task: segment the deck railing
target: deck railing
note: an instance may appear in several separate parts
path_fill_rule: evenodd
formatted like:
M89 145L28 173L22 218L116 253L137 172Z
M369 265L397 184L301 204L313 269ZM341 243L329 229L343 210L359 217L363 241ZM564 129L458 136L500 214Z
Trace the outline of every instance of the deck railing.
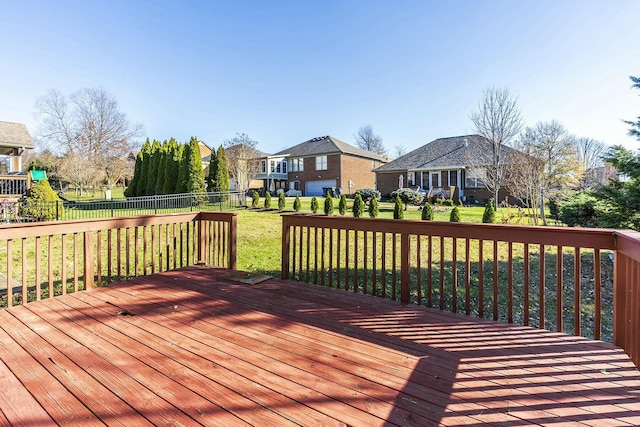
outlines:
M29 302L127 279L199 263L203 263L232 269L236 269L236 250L237 222L235 213L215 212L196 212L192 213L123 217L113 219L104 219L35 223L5 226L0 228L0 307Z
M283 215L282 236L282 278L297 280L399 300L404 303L412 302L455 312L611 341L625 349L636 363L640 364L640 339L637 333L640 323L640 233L612 230L498 225L292 215Z
M25 175L0 175L0 197L19 197L27 192L28 184L28 177Z

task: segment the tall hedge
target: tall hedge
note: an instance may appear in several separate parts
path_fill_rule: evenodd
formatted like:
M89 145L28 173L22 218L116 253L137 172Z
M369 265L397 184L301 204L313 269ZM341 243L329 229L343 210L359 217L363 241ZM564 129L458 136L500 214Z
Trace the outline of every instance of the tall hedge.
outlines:
M319 207L317 198L314 196L313 198L312 196L310 207L313 214L316 214L318 210Z
M207 179L207 188L209 192L215 192L214 188L217 186L217 182L218 160L216 149L212 149L210 158L209 169Z
M369 217L374 218L378 217L379 213L379 206L377 198L370 198L368 210L369 214Z
M183 145L179 162L179 167L176 188L176 193L187 193L187 185L189 177L189 166L191 146L187 144L188 145Z
M394 207L394 213L393 215L394 219L404 219L404 209L402 200L401 200L400 196L396 196Z
M156 194L156 185L158 177L159 168L159 164L161 160L161 146L160 141L154 140L151 146L151 152L149 158L149 167L147 173L147 179L145 191L145 195L151 196Z
M333 215L334 206L333 203L333 198L328 192L327 194L324 201L324 214L328 216Z
M188 170L187 193L206 193L206 187L204 177L201 154L199 146L199 142L196 137L192 137L189 144L191 149L189 151L190 155L188 165Z
M285 197L284 192L281 192L278 197L278 209L281 211L285 209L286 201Z
M360 194L356 194L354 200L352 211L355 218L359 218L363 216L364 210L364 203Z
M296 195L293 205L294 210L295 212L299 212L301 209L301 201L298 195Z
M157 176L155 189L153 194L159 195L164 194L164 185L166 177L166 167L167 155L169 148L168 141L165 140L162 145L157 156L159 155Z
M166 158L164 163L165 177L163 189L163 194L175 194L176 192L181 158L184 145L178 143L173 137L169 140Z
M347 206L347 201L345 193L344 195L343 193L340 197L338 208L340 215L344 216L346 214Z
M141 150L142 158L140 176L137 182L135 193L136 196L143 196L147 195L146 191L149 171L150 167L151 147L151 143L148 137Z
M142 151L137 153L134 169L134 174L129 184L124 193L125 197L137 197L137 189L141 174L142 174L142 169L143 155Z

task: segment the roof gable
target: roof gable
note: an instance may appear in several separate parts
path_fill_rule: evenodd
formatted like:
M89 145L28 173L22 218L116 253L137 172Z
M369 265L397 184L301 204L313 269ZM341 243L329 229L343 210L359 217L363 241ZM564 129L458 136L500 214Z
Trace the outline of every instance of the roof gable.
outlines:
M276 153L277 154L288 155L292 157L301 157L332 154L346 154L380 161L384 163L388 161L385 157L373 152L360 149L330 136L323 136L314 138Z
M22 148L31 149L35 148L34 142L25 125L20 123L0 121L0 147L15 148Z

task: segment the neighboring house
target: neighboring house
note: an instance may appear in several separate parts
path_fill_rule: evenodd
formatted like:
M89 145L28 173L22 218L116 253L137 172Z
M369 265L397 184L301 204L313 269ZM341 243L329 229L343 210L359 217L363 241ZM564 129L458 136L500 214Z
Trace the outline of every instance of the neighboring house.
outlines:
M377 188L383 195L388 195L402 186L422 191L431 198L439 196L456 200L462 199L468 202L478 201L483 203L493 196L485 187L486 169L480 159L485 158L492 150L491 145L487 139L478 135L468 135L455 137L437 139L380 167L375 171ZM498 197L501 201L508 195L506 189L501 189ZM512 149L508 147L503 147L504 157L508 158Z
M33 140L24 124L10 122L0 121L0 197L14 196L18 196L26 193L28 186L27 175L15 176L22 173L22 155L26 150L35 148Z
M358 189L369 188L375 188L375 174L373 170L387 162L386 158L373 152L367 151L357 148L330 136L323 136L314 138L271 155L264 156L261 160L257 179L262 179L264 188L274 191L279 189L300 191L303 196L321 196L326 188L340 189L344 194L351 194Z

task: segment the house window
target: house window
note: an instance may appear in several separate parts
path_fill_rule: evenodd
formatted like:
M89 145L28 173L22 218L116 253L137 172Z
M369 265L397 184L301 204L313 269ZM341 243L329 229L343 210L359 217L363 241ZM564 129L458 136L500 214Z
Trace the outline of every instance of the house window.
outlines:
M263 159L260 163L260 170L262 173L266 173L266 161L264 160Z
M270 163L270 171L271 173L275 172L275 161L271 160Z
M286 161L282 161L281 164L281 173L287 173L287 163Z
M486 179L486 170L481 168L466 169L465 183L465 187L470 188L484 188L486 187L485 183Z
M327 157L326 155L324 156L317 156L316 159L316 170L327 170Z
M407 175L407 185L410 186L415 186L415 172L408 172Z
M295 158L291 159L291 171L295 172L304 170L303 164L304 160L303 158Z

